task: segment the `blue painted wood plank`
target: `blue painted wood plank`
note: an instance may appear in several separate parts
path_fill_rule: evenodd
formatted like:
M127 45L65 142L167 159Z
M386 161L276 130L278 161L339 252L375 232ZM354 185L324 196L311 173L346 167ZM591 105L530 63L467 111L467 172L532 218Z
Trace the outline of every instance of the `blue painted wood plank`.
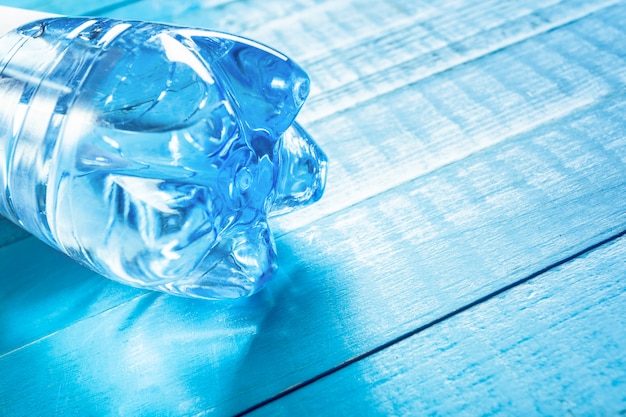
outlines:
M582 34L595 33L605 20L620 29L622 13L613 11L619 1L447 2L378 2L374 8L365 1L335 2L311 2L303 0L281 8L263 1L231 2L216 7L185 3L179 9L141 3L114 11L115 17L134 18L153 13L180 24L199 25L238 33L267 43L287 53L303 65L312 78L312 93L299 118L330 156L330 165L326 198L300 215L275 219L275 230L284 233L363 200L585 106L621 88L626 77L624 55L619 46L626 43L624 30L606 31L613 46ZM601 56L606 65L597 65L589 56ZM550 32L559 27L558 34Z
M302 2L261 26L259 18L242 17L244 34L261 37L301 58L318 86L303 114L305 123L332 158L328 194L321 204L304 213L278 220L281 277L267 291L241 303L204 303L99 287L97 278L35 243L20 242L0 250L1 271L22 271L2 276L10 291L2 294L1 334L12 348L0 356L0 408L25 416L36 402L43 412L186 414L211 411L225 415L240 411L452 310L609 236L625 225L624 147L624 7L602 8L617 2L533 2L529 8L513 2L415 2L415 6L379 1L379 15L364 2ZM249 14L272 15L273 2L248 2ZM377 52L369 61L349 52L363 44ZM423 25L405 38L400 33L414 21ZM242 12L235 6L228 15L237 23ZM66 290L54 291L58 279ZM216 11L234 6L225 2Z
M280 238L279 245L283 267L281 276L268 290L244 302L232 304L197 302L160 295L145 295L64 328L29 345L1 356L0 406L17 415L36 399L46 413L59 408L71 412L116 412L148 409L155 413L190 414L211 410L222 416L238 412L470 302L562 259L617 231L626 224L626 165L626 140L614 129L598 137L599 121L622 120L624 104L610 103L592 112L574 115L557 123L471 157ZM21 365L39 358L31 368ZM46 294L34 293L30 296L45 299ZM561 141L567 132L568 142Z
M91 15L106 11L113 10L118 7L122 7L129 4L135 3L139 0L80 0L82 1L71 0L1 0L0 5L20 8L40 11L64 15Z
M613 76L609 85L601 85L606 79L602 70L589 72L583 55L607 53L594 37L577 39L537 36L562 26L583 19L583 33L595 32L594 24L613 17L613 24L620 25L619 13L603 10L620 2L616 0L586 1L480 2L416 2L410 5L391 1L379 3L374 9L359 1L326 3L303 0L286 5L263 2L218 1L199 4L190 0L175 6L158 2L134 2L109 12L111 17L159 20L225 30L263 41L287 53L300 62L310 74L313 82L313 92L301 115L302 121L332 157L327 198L301 215L275 220L282 233L372 196L571 111L619 88L624 78L623 55L610 54L626 41L623 31L614 32L607 63ZM447 78L447 70L504 49L509 58L488 59L465 74ZM538 71L527 79L528 91L519 91L519 77L497 77L509 64L519 71ZM558 72L560 76L578 77L580 85L563 92L558 84L542 90ZM565 68L556 67L540 72L556 59L567 63ZM564 46L578 48L571 56L562 56ZM449 118L449 114L465 115L465 124ZM477 119L489 120L490 126L483 126ZM522 47L508 48L529 39Z
M584 415L623 415L626 411L626 297L626 238L622 237L600 248L429 328L265 406L250 415Z
M308 126L330 155L331 165L327 196L321 203L302 213L275 220L276 230L283 234L336 211L511 137L535 126L581 108L619 89L623 82L625 65L620 45L626 44L623 31L606 34L602 44L596 39L587 42L582 34L599 32L597 28L605 19L619 23L620 14L607 9L569 26L452 70L426 74L421 81L384 94L377 100L371 100L334 116L312 121ZM323 53L320 59L308 58L313 75L329 93L319 92L317 97L340 97L358 86L365 95L369 84L347 79L342 82L353 86L344 89L320 81L332 78L329 69L336 66L329 57L346 55L360 41L374 49L378 45L386 45L377 54L382 56L416 43L424 46L401 58L401 62L431 62L432 51L451 49L437 33L443 30L454 39L475 38L476 34L495 28L510 35L510 41L498 41L508 44L521 37L518 27L527 28L535 19L537 4L521 6L509 3L486 12L491 3L459 9L459 3L443 3L438 8L421 5L417 10L427 12L410 17L404 10L385 5L386 26L377 29L373 20L353 12L359 22L366 22L353 43L341 38L339 45L329 44L328 48L336 54ZM331 32L345 24L346 4L315 6L312 14L294 13L299 22L306 20L304 16L323 21L322 27ZM411 20L424 24L426 16L439 24L437 30L407 33L405 38L398 36ZM590 12L589 5L574 3L570 11L559 15L559 21L568 21ZM45 319L56 312L53 305L47 310L37 310L41 321L49 323L48 332L72 324ZM367 70L366 76L397 70L385 60ZM440 68L453 67L461 55L446 53L438 64ZM466 23L474 16L476 25L454 24L462 29L453 35L444 16ZM18 347L15 343L36 340L44 328L34 331L24 339L13 339L10 349ZM5 252L6 271L18 269L13 252ZM554 21L547 19L533 29L544 31L554 26ZM77 300L63 299L66 306L83 303L83 297L76 291ZM25 282L51 282L36 275L20 280ZM345 61L353 68L361 61L360 54L347 56L357 62ZM284 30L283 25L273 24L276 39ZM105 309L118 304L120 299L113 297L110 304L101 304ZM46 292L40 285L29 284L23 287ZM393 32L393 19L400 19L402 25ZM556 13L549 7L541 12L552 17ZM491 12L505 16L494 21ZM131 298L137 293L129 291L126 297ZM416 80L410 77L406 81L412 83ZM510 74L506 73L510 68L516 69ZM316 48L322 49L321 39ZM485 54L492 48L481 49ZM27 321L22 328L30 328ZM262 7L259 13L267 13Z
M57 332L65 327L105 311L145 293L144 291L128 287L106 279L91 271L71 261L65 256L34 238L17 232L14 236L19 238L10 245L0 248L0 334L0 356L8 355L13 351Z

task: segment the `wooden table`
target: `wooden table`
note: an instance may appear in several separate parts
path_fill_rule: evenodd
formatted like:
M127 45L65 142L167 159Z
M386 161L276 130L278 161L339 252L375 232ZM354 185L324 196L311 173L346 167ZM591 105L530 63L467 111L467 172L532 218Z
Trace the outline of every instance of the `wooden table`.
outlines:
M79 1L1 0L0 4L63 13L163 21L228 31L262 41L293 57L312 76L312 94L298 119L326 151L330 161L326 195L317 205L273 221L281 266L277 279L260 294L238 302L211 302L179 298L125 287L87 271L7 222L0 219L0 416L67 415L406 415L626 415L626 1L580 0L443 0L283 0Z

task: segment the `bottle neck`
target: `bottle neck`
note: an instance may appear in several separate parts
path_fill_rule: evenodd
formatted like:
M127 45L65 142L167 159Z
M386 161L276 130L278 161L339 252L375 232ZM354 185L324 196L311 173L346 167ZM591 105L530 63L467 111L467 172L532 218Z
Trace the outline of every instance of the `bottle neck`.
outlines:
M0 6L0 36L4 35L12 30L30 22L50 17L56 17L57 15L50 13L29 10L4 6Z

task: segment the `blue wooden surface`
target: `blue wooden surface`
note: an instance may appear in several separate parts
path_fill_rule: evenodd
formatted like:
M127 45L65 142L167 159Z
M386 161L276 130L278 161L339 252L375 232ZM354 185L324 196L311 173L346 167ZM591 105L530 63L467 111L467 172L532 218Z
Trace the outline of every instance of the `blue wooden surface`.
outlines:
M290 55L310 73L314 86L300 119L330 157L327 195L315 207L274 220L281 270L275 282L257 296L238 302L209 302L183 299L127 288L89 272L0 219L0 415L205 415L231 415L251 410L260 415L291 414L475 414L492 413L564 415L614 414L626 411L626 345L623 232L626 226L626 5L619 1L291 1L109 1L31 1L0 3L61 13L149 19L225 30L263 41Z
M548 271L540 276L416 334L293 393L256 410L252 415L324 415L330 410L336 415L590 415L623 415L626 411L625 379L626 307L626 239L622 238Z

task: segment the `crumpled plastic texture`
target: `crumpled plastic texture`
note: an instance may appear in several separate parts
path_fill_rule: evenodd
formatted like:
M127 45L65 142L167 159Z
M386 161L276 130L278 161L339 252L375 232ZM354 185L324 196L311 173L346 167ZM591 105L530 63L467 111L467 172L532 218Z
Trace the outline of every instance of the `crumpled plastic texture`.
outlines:
M309 80L305 72L287 57L261 44L229 34L150 23L97 18L58 18L32 22L1 37L0 49L0 213L59 250L104 276L130 285L198 298L234 298L250 295L264 286L277 269L276 249L267 221L269 215L282 214L320 199L326 178L326 155L294 120L309 93Z

